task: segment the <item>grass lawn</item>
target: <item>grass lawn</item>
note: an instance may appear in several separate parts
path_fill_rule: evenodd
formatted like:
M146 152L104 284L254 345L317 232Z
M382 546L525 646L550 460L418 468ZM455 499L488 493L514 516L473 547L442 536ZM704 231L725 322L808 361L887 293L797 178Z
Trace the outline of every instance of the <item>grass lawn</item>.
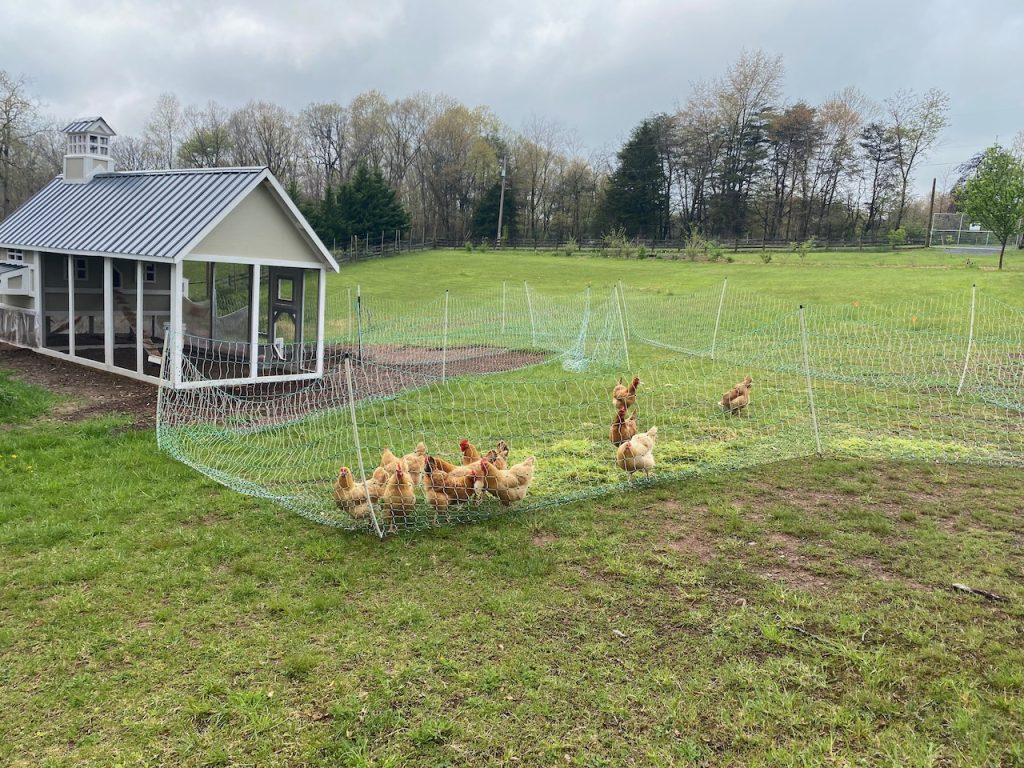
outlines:
M672 482L655 487L481 523L380 540L315 525L268 503L231 492L157 452L153 432L126 430L124 418L110 416L63 426L40 420L0 427L0 765L279 765L283 766L626 765L1024 765L1024 525L1020 469L830 458L802 459ZM622 280L637 291L687 291L729 281L793 300L846 302L854 295L892 301L913 292L936 296L978 286L1010 303L1023 294L1024 272L964 268L964 258L916 252L917 267L899 266L899 257L849 254L716 265L456 252L413 255L349 267L328 286L336 298L351 284L395 301L414 293L524 279L549 293ZM949 589L955 581L1008 597L997 602ZM18 396L46 406L46 395L21 385Z

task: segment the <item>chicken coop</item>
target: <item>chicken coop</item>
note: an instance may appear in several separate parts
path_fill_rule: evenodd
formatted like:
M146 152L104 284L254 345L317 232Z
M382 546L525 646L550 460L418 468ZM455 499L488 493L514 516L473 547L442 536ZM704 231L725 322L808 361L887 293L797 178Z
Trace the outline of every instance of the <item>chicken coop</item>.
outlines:
M45 354L170 387L311 379L322 375L326 275L339 267L269 169L257 167L115 172L110 154L111 128L101 117L78 120L62 129L68 139L63 171L0 224L0 340ZM199 368L201 376L181 375L185 367ZM160 378L165 351L171 371Z

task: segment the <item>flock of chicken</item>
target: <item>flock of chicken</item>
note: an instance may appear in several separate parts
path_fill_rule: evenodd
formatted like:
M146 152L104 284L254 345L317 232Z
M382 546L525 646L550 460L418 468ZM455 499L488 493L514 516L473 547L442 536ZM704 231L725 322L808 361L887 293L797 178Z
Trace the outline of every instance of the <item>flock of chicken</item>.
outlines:
M333 496L337 507L346 511L354 520L365 520L373 509L384 526L393 531L413 514L416 506L416 488L422 483L425 499L434 513L434 524L442 514L451 521L451 507L472 501L479 503L487 493L494 496L506 507L525 498L534 475L536 457L532 456L517 464L509 466L509 444L503 439L484 455L466 438L459 445L462 456L461 466L427 453L426 445L421 441L412 452L400 458L389 449L384 450L370 480L364 483L357 483L348 467L342 465L333 486ZM611 394L616 413L609 431L609 439L616 449L616 465L632 477L638 471L649 477L655 463L654 450L658 432L656 426L638 433L637 391L642 381L636 377L627 385L620 378ZM743 381L724 394L719 403L720 408L730 414L740 414L749 404L753 379L748 374Z
M524 498L534 476L535 457L531 456L517 464L508 466L509 444L503 440L484 455L466 438L460 442L462 465L456 465L436 456L428 455L426 445L420 441L413 452L399 458L389 449L385 449L371 479L364 484L356 483L349 468L342 466L332 489L337 507L348 512L353 519L360 520L369 516L372 505L382 524L393 531L414 512L416 504L416 487L422 484L426 501L433 511L435 525L441 513L450 521L452 507L472 500L479 503L487 493L494 496L506 507Z

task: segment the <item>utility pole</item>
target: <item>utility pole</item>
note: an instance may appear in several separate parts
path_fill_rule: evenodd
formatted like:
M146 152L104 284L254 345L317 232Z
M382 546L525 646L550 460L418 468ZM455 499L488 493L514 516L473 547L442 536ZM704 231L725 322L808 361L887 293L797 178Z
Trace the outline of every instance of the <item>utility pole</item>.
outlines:
M506 176L506 164L507 158L502 157L501 180L501 189L499 203L499 210L496 241L496 247L501 248L502 232L503 210Z
M926 243L926 247L930 248L932 244L932 233L934 224L933 221L936 186L936 178L933 178L933 183L932 187L928 221L929 223L929 227L927 231Z

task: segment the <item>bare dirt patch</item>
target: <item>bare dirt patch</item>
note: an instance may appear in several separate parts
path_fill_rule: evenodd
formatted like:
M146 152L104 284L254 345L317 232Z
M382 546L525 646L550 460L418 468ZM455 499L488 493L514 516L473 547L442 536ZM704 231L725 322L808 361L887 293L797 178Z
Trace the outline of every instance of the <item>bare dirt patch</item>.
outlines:
M532 535L531 539L531 543L533 546L542 547L552 543L558 540L558 538L555 534L547 532L543 532Z
M799 552L799 539L782 533L773 532L768 534L769 555L773 562L760 570L761 575L770 580L780 582L790 587L808 591L822 591L828 589L831 579L816 572L810 567L815 560Z
M702 562L708 562L715 558L715 546L702 532L694 531L685 531L679 530L674 537L669 539L666 543L667 548L688 558L695 558Z
M916 591L927 591L927 586L905 578L897 574L876 558L868 556L860 556L850 561L853 566L876 579L888 583L900 583Z
M131 417L133 429L146 429L154 427L158 389L155 385L131 379L0 343L0 368L10 371L12 377L20 381L38 386L69 399L50 411L43 419L57 422L70 423L98 416L117 413Z

